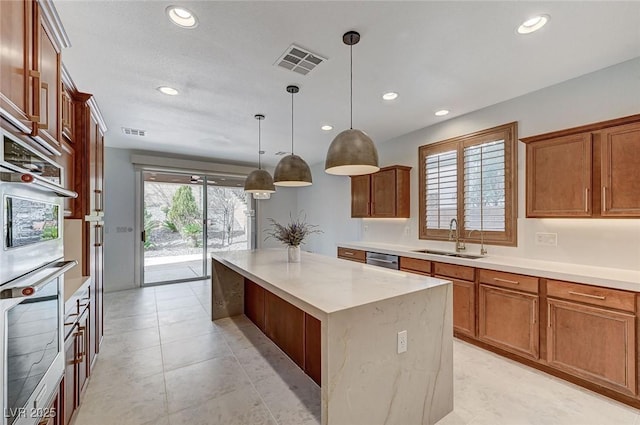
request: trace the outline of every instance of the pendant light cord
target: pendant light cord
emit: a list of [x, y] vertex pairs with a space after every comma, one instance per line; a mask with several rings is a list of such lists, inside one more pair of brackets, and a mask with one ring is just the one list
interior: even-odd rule
[[353, 35], [351, 35], [350, 54], [350, 129], [353, 129], [353, 56], [352, 52], [353, 46]]
[[259, 169], [261, 169], [261, 151], [262, 153], [261, 146], [261, 119], [258, 119], [259, 127]]
[[292, 115], [291, 124], [291, 146], [292, 144], [291, 150], [291, 154], [293, 155], [294, 154], [293, 150], [294, 144], [294, 92], [291, 92], [291, 117]]

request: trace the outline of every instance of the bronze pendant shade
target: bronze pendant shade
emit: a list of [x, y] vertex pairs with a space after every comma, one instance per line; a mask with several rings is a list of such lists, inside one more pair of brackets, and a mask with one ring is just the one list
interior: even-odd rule
[[340, 133], [333, 140], [328, 150], [325, 162], [325, 171], [330, 174], [339, 175], [361, 175], [374, 173], [379, 171], [378, 158], [378, 154], [375, 145], [369, 136], [361, 130], [353, 129], [353, 65], [352, 46], [358, 43], [360, 39], [360, 34], [354, 31], [349, 31], [343, 35], [343, 42], [350, 47], [350, 96], [351, 118], [351, 128]]
[[299, 156], [294, 154], [293, 145], [293, 95], [299, 91], [298, 86], [288, 86], [286, 90], [291, 94], [292, 103], [292, 108], [291, 112], [292, 118], [292, 124], [291, 129], [292, 133], [291, 150], [292, 154], [283, 157], [277, 165], [274, 174], [274, 184], [277, 186], [295, 187], [308, 186], [312, 184], [312, 178], [311, 171], [308, 164]]
[[253, 194], [254, 199], [269, 199], [271, 193], [276, 191], [273, 180], [268, 171], [261, 169], [261, 127], [260, 122], [265, 119], [265, 115], [257, 114], [253, 117], [258, 120], [259, 126], [259, 168], [251, 172], [246, 178], [244, 186], [244, 191]]

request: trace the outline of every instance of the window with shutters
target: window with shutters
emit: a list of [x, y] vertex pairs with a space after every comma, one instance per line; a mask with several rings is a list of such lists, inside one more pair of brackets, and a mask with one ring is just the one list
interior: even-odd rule
[[420, 169], [419, 185], [420, 195], [420, 239], [448, 240], [452, 218], [457, 220], [461, 238], [468, 242], [480, 242], [482, 232], [485, 244], [516, 246], [517, 242], [516, 222], [517, 218], [517, 123], [512, 123], [440, 142], [419, 147]]

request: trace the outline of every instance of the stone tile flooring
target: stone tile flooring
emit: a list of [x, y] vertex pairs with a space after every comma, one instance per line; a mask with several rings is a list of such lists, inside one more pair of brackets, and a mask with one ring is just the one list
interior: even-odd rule
[[[210, 322], [210, 282], [199, 281], [105, 294], [105, 336], [99, 357], [74, 425], [256, 425], [311, 425], [320, 423], [320, 389], [250, 322], [243, 316]], [[534, 425], [640, 425], [639, 411], [462, 342], [454, 341], [454, 410], [437, 425]], [[335, 424], [340, 425], [378, 425], [374, 424]]]

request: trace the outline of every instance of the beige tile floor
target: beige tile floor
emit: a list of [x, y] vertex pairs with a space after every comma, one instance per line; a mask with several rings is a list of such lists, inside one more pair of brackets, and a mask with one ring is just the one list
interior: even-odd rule
[[[105, 294], [105, 337], [100, 354], [74, 425], [255, 425], [312, 425], [320, 422], [320, 389], [243, 316], [211, 322], [209, 318], [210, 282], [200, 281]], [[639, 411], [457, 340], [454, 344], [454, 410], [437, 425], [528, 425], [640, 425]]]

